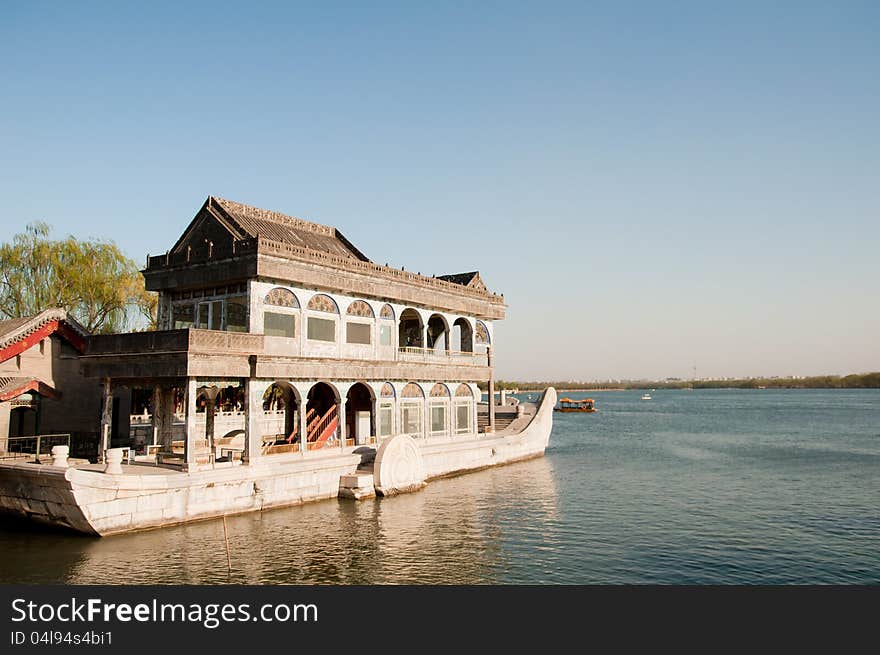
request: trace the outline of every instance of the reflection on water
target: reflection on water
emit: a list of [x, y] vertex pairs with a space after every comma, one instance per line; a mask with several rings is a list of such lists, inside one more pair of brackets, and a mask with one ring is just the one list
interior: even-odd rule
[[[499, 582], [497, 563], [510, 528], [526, 525], [538, 535], [546, 523], [557, 520], [555, 486], [549, 462], [543, 458], [431, 483], [423, 492], [370, 501], [335, 500], [226, 518], [233, 573], [228, 573], [222, 519], [100, 539], [47, 533], [6, 532], [0, 542], [5, 580], [91, 584], [191, 583], [276, 584], [486, 583]], [[34, 558], [33, 542], [39, 542], [39, 556]]]
[[128, 535], [99, 539], [0, 527], [0, 581], [48, 583], [319, 583], [342, 584], [427, 583], [717, 583], [880, 583], [880, 390], [827, 391], [658, 391], [651, 402], [640, 401], [640, 392], [592, 392], [599, 414], [556, 414], [547, 457], [430, 483], [425, 490], [378, 501], [333, 500], [227, 519], [233, 573], [227, 573], [223, 522], [216, 520]]

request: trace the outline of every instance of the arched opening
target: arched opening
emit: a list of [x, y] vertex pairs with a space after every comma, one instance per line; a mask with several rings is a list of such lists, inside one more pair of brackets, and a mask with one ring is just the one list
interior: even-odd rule
[[402, 348], [412, 347], [417, 348], [423, 348], [423, 325], [421, 317], [418, 312], [413, 309], [408, 308], [401, 312], [399, 324], [399, 347]]
[[474, 335], [475, 347], [475, 351], [478, 352], [485, 353], [490, 345], [490, 338], [488, 329], [482, 321], [477, 321]]
[[462, 352], [473, 352], [473, 330], [469, 321], [464, 318], [459, 318], [454, 321], [451, 336], [451, 347], [453, 351]]
[[324, 447], [337, 440], [338, 420], [338, 410], [339, 396], [335, 388], [325, 382], [318, 382], [309, 390], [306, 407], [306, 431], [307, 449], [316, 450]]
[[441, 352], [449, 349], [449, 328], [445, 319], [440, 314], [434, 314], [429, 319], [427, 327], [427, 348], [436, 352]]
[[298, 415], [299, 405], [296, 392], [291, 385], [285, 382], [274, 382], [264, 393], [262, 401], [263, 407], [262, 437], [264, 446], [268, 447], [270, 452], [281, 452], [277, 447], [298, 444], [300, 440]]
[[372, 443], [375, 432], [374, 399], [372, 390], [365, 384], [358, 382], [351, 387], [347, 395], [345, 407], [346, 421], [346, 445], [359, 445]]
[[33, 436], [36, 434], [36, 411], [33, 407], [21, 406], [11, 408], [9, 416], [9, 425], [8, 438]]

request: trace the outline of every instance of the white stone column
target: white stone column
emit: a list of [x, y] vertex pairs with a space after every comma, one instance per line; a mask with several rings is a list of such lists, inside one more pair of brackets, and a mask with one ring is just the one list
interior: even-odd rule
[[300, 444], [300, 452], [304, 454], [307, 449], [307, 422], [306, 418], [307, 410], [307, 404], [306, 400], [303, 400], [299, 409], [299, 422]]
[[263, 414], [262, 399], [264, 391], [262, 382], [249, 378], [245, 382], [245, 445], [242, 457], [245, 463], [254, 464], [262, 455], [262, 437], [260, 425], [260, 420]]
[[338, 419], [339, 423], [338, 427], [338, 431], [340, 442], [340, 447], [341, 449], [345, 447], [346, 431], [346, 417], [345, 400], [341, 399], [338, 406]]
[[492, 348], [491, 346], [487, 348], [487, 361], [489, 369], [488, 392], [488, 424], [485, 431], [487, 433], [495, 433], [495, 406], [494, 383], [493, 357], [492, 352]]
[[197, 380], [187, 377], [185, 423], [184, 460], [187, 466], [196, 463], [194, 443], [196, 435], [196, 410]]
[[430, 437], [430, 392], [423, 389], [421, 430], [421, 433], [420, 437], [426, 440]]

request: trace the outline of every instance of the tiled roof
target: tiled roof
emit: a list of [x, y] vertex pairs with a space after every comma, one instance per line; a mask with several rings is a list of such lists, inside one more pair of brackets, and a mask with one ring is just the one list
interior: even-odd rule
[[438, 276], [437, 278], [465, 286], [469, 285], [474, 278], [479, 275], [478, 271], [474, 271], [472, 272], [455, 274], [443, 275]]
[[60, 308], [50, 308], [34, 316], [9, 319], [0, 322], [0, 348], [4, 348], [24, 338], [31, 333], [39, 329], [44, 325], [52, 321], [62, 321], [83, 337], [89, 336], [87, 330], [75, 320], [64, 310]]
[[11, 392], [25, 385], [33, 379], [25, 377], [0, 377], [0, 398]]
[[0, 343], [3, 343], [7, 334], [13, 334], [20, 328], [32, 320], [33, 317], [26, 317], [9, 319], [0, 321]]
[[331, 254], [366, 261], [370, 261], [335, 228], [314, 223], [290, 216], [213, 196], [208, 199], [208, 204], [220, 208], [225, 215], [244, 236], [255, 237], [259, 236], [279, 242], [302, 247]]
[[6, 401], [14, 399], [28, 391], [36, 391], [37, 393], [51, 397], [56, 397], [60, 394], [50, 385], [37, 378], [31, 377], [0, 377], [0, 401]]
[[439, 279], [480, 291], [488, 291], [480, 276], [478, 270], [466, 273], [454, 274], [439, 276]]

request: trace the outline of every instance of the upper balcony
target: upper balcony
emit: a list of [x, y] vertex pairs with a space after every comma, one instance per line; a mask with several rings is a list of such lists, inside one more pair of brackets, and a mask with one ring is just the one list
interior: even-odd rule
[[489, 377], [488, 356], [485, 352], [464, 352], [414, 347], [407, 347], [374, 351], [369, 358], [359, 358], [347, 352], [330, 355], [323, 351], [285, 352], [278, 339], [257, 334], [187, 328], [175, 330], [92, 336], [82, 357], [83, 373], [86, 377], [124, 379], [203, 377], [232, 377], [396, 379], [483, 381]]

